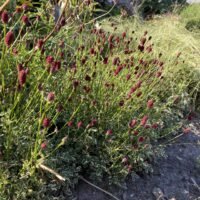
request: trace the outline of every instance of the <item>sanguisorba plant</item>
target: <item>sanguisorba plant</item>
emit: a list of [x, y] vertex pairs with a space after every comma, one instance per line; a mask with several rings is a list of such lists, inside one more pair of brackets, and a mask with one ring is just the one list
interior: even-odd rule
[[[151, 39], [147, 32], [141, 34], [139, 41], [124, 32], [120, 34], [109, 34], [99, 27], [83, 24], [69, 28], [68, 25], [55, 29], [55, 33], [46, 40], [45, 35], [41, 35], [41, 24], [45, 27], [44, 19], [27, 12], [27, 7], [23, 6], [12, 13], [5, 11], [1, 12], [0, 37], [0, 124], [0, 151], [1, 175], [0, 192], [10, 198], [26, 199], [28, 194], [17, 196], [17, 190], [25, 191], [20, 186], [21, 180], [31, 180], [31, 177], [37, 176], [37, 169], [43, 163], [59, 172], [71, 183], [78, 178], [79, 174], [87, 173], [93, 178], [103, 179], [103, 175], [108, 175], [109, 179], [115, 182], [132, 171], [146, 169], [149, 165], [149, 161], [156, 155], [157, 150], [152, 147], [152, 143], [162, 136], [171, 132], [172, 126], [178, 118], [171, 110], [181, 100], [172, 94], [168, 87], [163, 71], [166, 63], [161, 60], [161, 55], [154, 57]], [[174, 58], [175, 66], [178, 58]], [[30, 182], [28, 188], [31, 189]]]

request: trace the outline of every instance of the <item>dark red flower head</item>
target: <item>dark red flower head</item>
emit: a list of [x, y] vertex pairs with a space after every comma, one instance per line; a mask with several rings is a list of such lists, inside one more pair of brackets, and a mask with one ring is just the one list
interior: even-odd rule
[[131, 75], [129, 74], [126, 75], [126, 80], [128, 81], [131, 77]]
[[122, 100], [119, 102], [119, 106], [121, 106], [121, 108], [124, 104], [124, 100]]
[[60, 103], [57, 107], [56, 111], [60, 113], [61, 112], [63, 111], [63, 107]]
[[158, 127], [158, 123], [154, 123], [153, 125], [152, 123], [152, 128], [155, 129], [159, 128]]
[[93, 55], [97, 54], [96, 53], [95, 49], [93, 48], [90, 49], [90, 54]]
[[140, 97], [142, 94], [142, 92], [140, 91], [135, 95], [138, 97]]
[[81, 60], [81, 63], [84, 65], [86, 63], [87, 59], [87, 57], [83, 57]]
[[118, 45], [120, 42], [120, 37], [119, 36], [117, 37], [116, 38], [115, 40]]
[[85, 80], [89, 82], [90, 80], [91, 82], [91, 77], [88, 75], [86, 75], [85, 78]]
[[26, 70], [23, 69], [18, 72], [18, 77], [19, 85], [22, 86], [25, 84], [26, 80], [27, 73]]
[[108, 57], [105, 57], [103, 61], [104, 64], [108, 64]]
[[31, 25], [29, 20], [28, 16], [24, 15], [23, 17], [22, 15], [22, 21], [26, 26], [30, 26]]
[[22, 6], [22, 9], [25, 11], [29, 10], [28, 9], [28, 5], [24, 3]]
[[78, 80], [74, 80], [73, 82], [73, 86], [75, 90], [79, 85], [79, 81]]
[[17, 7], [15, 11], [17, 12], [15, 13], [21, 13], [22, 11], [22, 7]]
[[126, 36], [126, 32], [123, 32], [122, 34], [122, 38], [125, 38]]
[[184, 134], [192, 133], [191, 132], [191, 128], [189, 127], [185, 128], [182, 129]]
[[142, 136], [140, 137], [139, 137], [138, 141], [141, 142], [142, 142], [144, 141], [144, 137]]
[[146, 39], [147, 38], [143, 37], [140, 39], [141, 45], [144, 45], [146, 43]]
[[130, 173], [132, 170], [133, 167], [130, 163], [127, 167], [128, 172]]
[[114, 74], [116, 77], [123, 68], [120, 64], [114, 72]]
[[22, 64], [18, 64], [17, 67], [17, 71], [19, 72], [23, 69], [23, 65]]
[[160, 72], [159, 70], [156, 75], [156, 77], [158, 77], [159, 78], [162, 74], [161, 70]]
[[10, 31], [6, 34], [5, 39], [5, 43], [8, 47], [9, 46], [14, 42], [14, 35], [12, 31]]
[[144, 50], [144, 46], [141, 44], [138, 45], [138, 51], [139, 49], [142, 53]]
[[115, 57], [113, 60], [113, 65], [116, 65], [120, 63], [120, 61], [119, 57]]
[[133, 94], [136, 90], [138, 88], [134, 86], [130, 89], [130, 90], [128, 94], [129, 95]]
[[137, 121], [138, 120], [134, 119], [130, 121], [132, 122], [129, 123], [129, 127], [132, 128], [134, 128], [137, 122]]
[[148, 116], [144, 116], [142, 119], [140, 124], [142, 125], [140, 126], [145, 126], [147, 122], [148, 118]]
[[91, 90], [91, 88], [85, 85], [86, 86], [83, 86], [84, 91], [87, 93], [89, 93]]
[[43, 85], [40, 83], [39, 82], [38, 89], [40, 91], [44, 90], [43, 89]]
[[73, 125], [73, 121], [68, 121], [70, 122], [67, 122], [68, 127], [72, 127]]
[[60, 25], [63, 26], [66, 24], [66, 20], [65, 17], [62, 17], [60, 21]]
[[190, 122], [193, 118], [193, 115], [190, 113], [187, 117], [187, 118]]
[[136, 83], [135, 87], [138, 88], [140, 88], [142, 84], [142, 81], [140, 80]]
[[51, 73], [53, 73], [57, 71], [56, 62], [57, 61], [53, 62], [52, 61], [51, 67], [49, 69]]
[[151, 107], [152, 109], [154, 105], [154, 103], [153, 99], [150, 99], [149, 101], [148, 99], [147, 106], [150, 110]]
[[1, 17], [1, 21], [5, 24], [7, 24], [9, 19], [9, 16], [7, 11], [6, 10], [2, 12]]
[[55, 66], [57, 72], [61, 67], [61, 61], [55, 61]]
[[55, 59], [51, 56], [47, 56], [46, 59], [46, 63], [48, 64], [52, 64], [54, 60]]
[[133, 133], [133, 134], [137, 136], [139, 133], [136, 129]]
[[152, 52], [153, 48], [152, 49], [152, 45], [148, 45], [150, 46], [147, 46], [146, 50], [148, 53]]
[[144, 34], [145, 37], [148, 33], [148, 31], [145, 31]]
[[84, 0], [85, 5], [89, 6], [91, 2], [91, 0]]
[[64, 52], [61, 52], [60, 54], [60, 58], [63, 59], [64, 57]]
[[50, 102], [54, 101], [55, 97], [55, 96], [54, 92], [49, 92], [47, 96], [47, 100]]
[[113, 133], [111, 129], [110, 129], [106, 131], [106, 135], [112, 135], [112, 133]]
[[146, 124], [145, 127], [147, 129], [151, 128], [152, 127], [148, 124]]
[[47, 146], [47, 142], [45, 140], [41, 145], [41, 149], [46, 149]]
[[48, 118], [44, 118], [42, 124], [44, 128], [48, 128], [50, 126], [51, 120]]
[[40, 49], [41, 50], [44, 44], [44, 43], [43, 39], [39, 39], [36, 46], [36, 49]]
[[17, 48], [13, 48], [13, 50], [12, 51], [14, 55], [18, 55], [18, 51]]
[[112, 43], [114, 38], [114, 35], [110, 35], [108, 39], [109, 43]]
[[82, 121], [78, 122], [77, 125], [78, 129], [82, 127], [83, 123]]
[[89, 127], [93, 127], [97, 125], [97, 121], [98, 120], [94, 119], [90, 122]]

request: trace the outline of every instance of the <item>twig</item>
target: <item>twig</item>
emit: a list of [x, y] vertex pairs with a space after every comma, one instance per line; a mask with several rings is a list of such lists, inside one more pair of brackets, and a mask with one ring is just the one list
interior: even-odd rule
[[39, 168], [41, 168], [43, 170], [48, 172], [52, 174], [59, 180], [63, 182], [66, 180], [65, 178], [60, 175], [52, 169], [42, 164], [39, 164]]
[[114, 199], [119, 200], [121, 200], [109, 192], [95, 185], [87, 180], [81, 176], [79, 176], [79, 179], [85, 182], [91, 186], [95, 188], [108, 195], [112, 197]]
[[114, 3], [112, 7], [111, 6], [110, 11], [109, 9], [107, 13], [106, 11], [106, 13], [95, 18], [84, 24], [85, 25], [91, 24], [92, 23], [101, 18], [107, 15], [116, 7], [116, 3]]
[[[85, 182], [91, 186], [104, 193], [108, 195], [114, 199], [117, 200], [121, 200], [119, 199], [115, 196], [109, 192], [95, 185], [84, 178], [82, 176], [78, 176], [79, 179]], [[67, 179], [65, 178], [56, 172], [52, 169], [48, 167], [43, 164], [39, 164], [39, 168], [41, 168], [43, 170], [48, 172], [52, 174], [59, 180], [63, 182]]]
[[0, 8], [0, 14], [10, 2], [10, 0], [6, 0], [2, 6]]
[[196, 182], [192, 177], [191, 179], [195, 187], [200, 191], [200, 188]]
[[171, 143], [169, 142], [172, 142], [179, 138], [180, 137], [184, 135], [183, 133], [182, 133], [178, 135], [169, 140], [162, 145], [167, 145]]
[[[44, 43], [48, 40], [55, 31], [58, 25], [59, 24], [62, 17], [67, 6], [67, 0], [66, 0], [61, 13], [52, 31], [45, 37], [43, 41], [44, 41]], [[68, 20], [71, 18], [69, 17], [67, 20]]]

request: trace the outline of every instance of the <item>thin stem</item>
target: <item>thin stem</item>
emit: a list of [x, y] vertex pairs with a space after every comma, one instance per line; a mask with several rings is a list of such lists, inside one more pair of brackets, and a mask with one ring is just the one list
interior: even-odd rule
[[10, 0], [6, 0], [2, 6], [0, 8], [0, 14], [10, 2]]
[[114, 199], [117, 200], [121, 200], [115, 196], [111, 193], [95, 185], [84, 178], [85, 177], [79, 176], [79, 179], [85, 182], [91, 186], [97, 189], [98, 190], [99, 190], [104, 193], [108, 195]]

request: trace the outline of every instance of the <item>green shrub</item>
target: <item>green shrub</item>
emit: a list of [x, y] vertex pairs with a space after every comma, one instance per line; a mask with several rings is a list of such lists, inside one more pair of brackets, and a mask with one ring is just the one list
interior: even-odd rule
[[186, 25], [186, 29], [190, 30], [191, 31], [196, 31], [200, 30], [200, 20], [191, 20], [189, 21], [188, 21]]
[[182, 21], [186, 24], [185, 26], [187, 30], [192, 31], [198, 32], [200, 29], [200, 11], [199, 13], [200, 5], [198, 4], [192, 4], [194, 5], [190, 5], [186, 7], [182, 10], [180, 14]]
[[[50, 37], [46, 37], [53, 27], [53, 18], [39, 18], [26, 11], [21, 13], [15, 13], [11, 20], [7, 22], [4, 11], [1, 26], [4, 30], [0, 37], [0, 73], [1, 90], [0, 97], [0, 150], [1, 154], [0, 161], [1, 165], [0, 188], [1, 196], [11, 199], [26, 199], [30, 198], [39, 199], [43, 198], [45, 194], [54, 196], [55, 186], [50, 182], [51, 176], [45, 179], [41, 169], [41, 164], [45, 164], [65, 177], [67, 186], [76, 184], [80, 175], [89, 175], [92, 179], [101, 180], [106, 176], [110, 183], [117, 183], [133, 171], [150, 170], [151, 160], [159, 155], [158, 148], [151, 146], [160, 138], [169, 135], [180, 126], [179, 122], [180, 118], [177, 111], [180, 105], [185, 105], [185, 97], [181, 96], [188, 86], [185, 79], [181, 84], [166, 73], [166, 66], [170, 65], [178, 68], [179, 62], [182, 68], [179, 73], [184, 73], [184, 65], [178, 55], [169, 61], [162, 59], [161, 55], [155, 55], [151, 39], [146, 31], [136, 40], [124, 30], [119, 33], [109, 33], [94, 24], [77, 25], [72, 22], [66, 26], [58, 26]], [[45, 183], [51, 187], [51, 194], [45, 187]], [[56, 185], [56, 189], [62, 186]]]
[[151, 16], [157, 14], [161, 14], [173, 11], [175, 5], [182, 5], [186, 3], [186, 0], [177, 0], [179, 1], [171, 0], [144, 0], [140, 9], [141, 14], [145, 17]]

